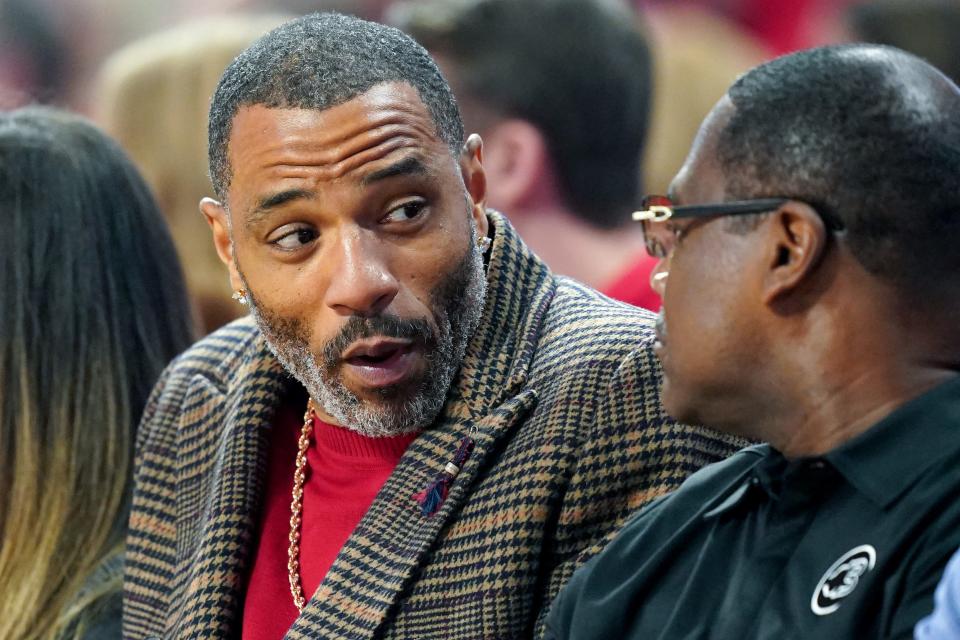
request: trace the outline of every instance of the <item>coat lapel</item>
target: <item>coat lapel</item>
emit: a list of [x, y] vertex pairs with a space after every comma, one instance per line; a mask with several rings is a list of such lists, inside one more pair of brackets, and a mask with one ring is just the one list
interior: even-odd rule
[[[544, 316], [555, 291], [548, 270], [529, 253], [502, 215], [490, 212], [496, 234], [487, 273], [488, 293], [481, 325], [470, 344], [458, 377], [450, 392], [441, 419], [413, 442], [342, 550], [331, 569], [286, 637], [291, 638], [331, 637], [372, 638], [395, 613], [401, 597], [426, 562], [439, 535], [469, 497], [471, 485], [492, 463], [500, 442], [536, 405], [536, 393], [524, 387]], [[449, 495], [435, 514], [425, 517], [413, 496], [426, 488], [452, 459], [464, 436], [474, 439], [475, 448], [451, 484]]]
[[245, 350], [251, 353], [235, 371], [224, 372], [232, 387], [223, 388], [218, 381], [197, 377], [183, 406], [177, 444], [178, 467], [177, 576], [181, 577], [173, 601], [185, 604], [178, 610], [172, 611], [168, 626], [175, 638], [232, 637], [240, 628], [242, 595], [255, 533], [267, 464], [268, 432], [275, 409], [282, 400], [286, 376], [257, 333]]

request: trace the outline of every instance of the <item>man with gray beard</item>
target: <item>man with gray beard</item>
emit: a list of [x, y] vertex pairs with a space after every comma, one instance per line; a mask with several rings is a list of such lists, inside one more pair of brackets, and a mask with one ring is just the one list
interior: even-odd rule
[[[374, 317], [350, 316], [337, 335], [323, 346], [319, 358], [313, 358], [305, 328], [295, 320], [286, 320], [258, 304], [251, 290], [245, 289], [251, 312], [271, 349], [278, 359], [304, 386], [321, 407], [340, 425], [350, 425], [351, 429], [369, 437], [384, 437], [412, 432], [431, 422], [441, 409], [449, 386], [463, 358], [469, 338], [479, 325], [486, 289], [482, 254], [477, 241], [475, 228], [471, 226], [468, 250], [454, 270], [430, 295], [430, 308], [436, 328], [435, 335], [428, 320], [420, 318], [408, 320], [386, 312]], [[412, 385], [378, 385], [374, 387], [381, 401], [393, 402], [365, 403], [336, 376], [335, 372], [346, 351], [359, 340], [375, 336], [404, 338], [423, 346], [427, 359], [427, 372]], [[238, 274], [246, 287], [246, 282], [238, 269]]]
[[200, 203], [239, 300], [252, 314], [200, 341], [168, 367], [148, 405], [140, 430], [125, 582], [124, 636], [196, 638], [526, 638], [541, 634], [545, 606], [575, 570], [634, 509], [677, 486], [690, 472], [733, 451], [735, 438], [670, 422], [660, 408], [651, 316], [554, 274], [523, 245], [504, 216], [486, 208], [481, 138], [467, 137], [448, 85], [423, 49], [394, 29], [335, 14], [316, 14], [288, 23], [256, 42], [227, 68], [212, 100], [209, 135], [210, 167], [216, 197]]

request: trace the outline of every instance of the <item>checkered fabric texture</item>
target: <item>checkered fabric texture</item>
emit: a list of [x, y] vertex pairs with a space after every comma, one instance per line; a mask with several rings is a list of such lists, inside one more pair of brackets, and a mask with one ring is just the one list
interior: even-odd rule
[[[677, 487], [693, 470], [732, 453], [742, 442], [709, 430], [679, 425], [663, 415], [659, 400], [660, 370], [651, 349], [653, 317], [649, 312], [617, 303], [575, 282], [555, 276], [524, 245], [502, 215], [489, 212], [496, 233], [487, 273], [489, 289], [482, 325], [474, 337], [439, 420], [412, 443], [286, 638], [395, 638], [451, 640], [539, 638], [548, 605], [573, 572], [641, 505]], [[125, 578], [124, 638], [239, 638], [245, 585], [261, 503], [272, 416], [294, 382], [271, 355], [252, 320], [242, 319], [202, 340], [170, 365], [150, 399], [139, 433]], [[424, 517], [413, 497], [441, 472], [466, 434], [477, 444], [437, 514]]]

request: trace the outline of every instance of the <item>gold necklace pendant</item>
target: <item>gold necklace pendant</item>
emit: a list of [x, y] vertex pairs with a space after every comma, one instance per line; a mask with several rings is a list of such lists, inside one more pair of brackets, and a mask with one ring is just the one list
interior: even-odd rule
[[314, 421], [317, 417], [315, 407], [311, 398], [308, 402], [303, 425], [299, 439], [292, 494], [288, 556], [288, 579], [293, 600], [298, 612], [302, 612], [306, 603], [300, 573], [300, 546], [303, 504], [303, 490], [307, 468], [307, 454], [314, 425]]

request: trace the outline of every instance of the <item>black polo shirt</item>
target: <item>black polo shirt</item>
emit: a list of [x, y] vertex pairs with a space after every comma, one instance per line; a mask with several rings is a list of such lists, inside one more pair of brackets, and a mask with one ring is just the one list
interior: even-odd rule
[[932, 610], [934, 589], [949, 558], [960, 545], [960, 379], [952, 379], [907, 404], [864, 433], [823, 456], [789, 461], [767, 445], [752, 447], [694, 474], [678, 491], [649, 505], [629, 522], [605, 550], [578, 571], [553, 603], [547, 622], [547, 638], [671, 640], [709, 638], [740, 640], [911, 638], [914, 624]]

